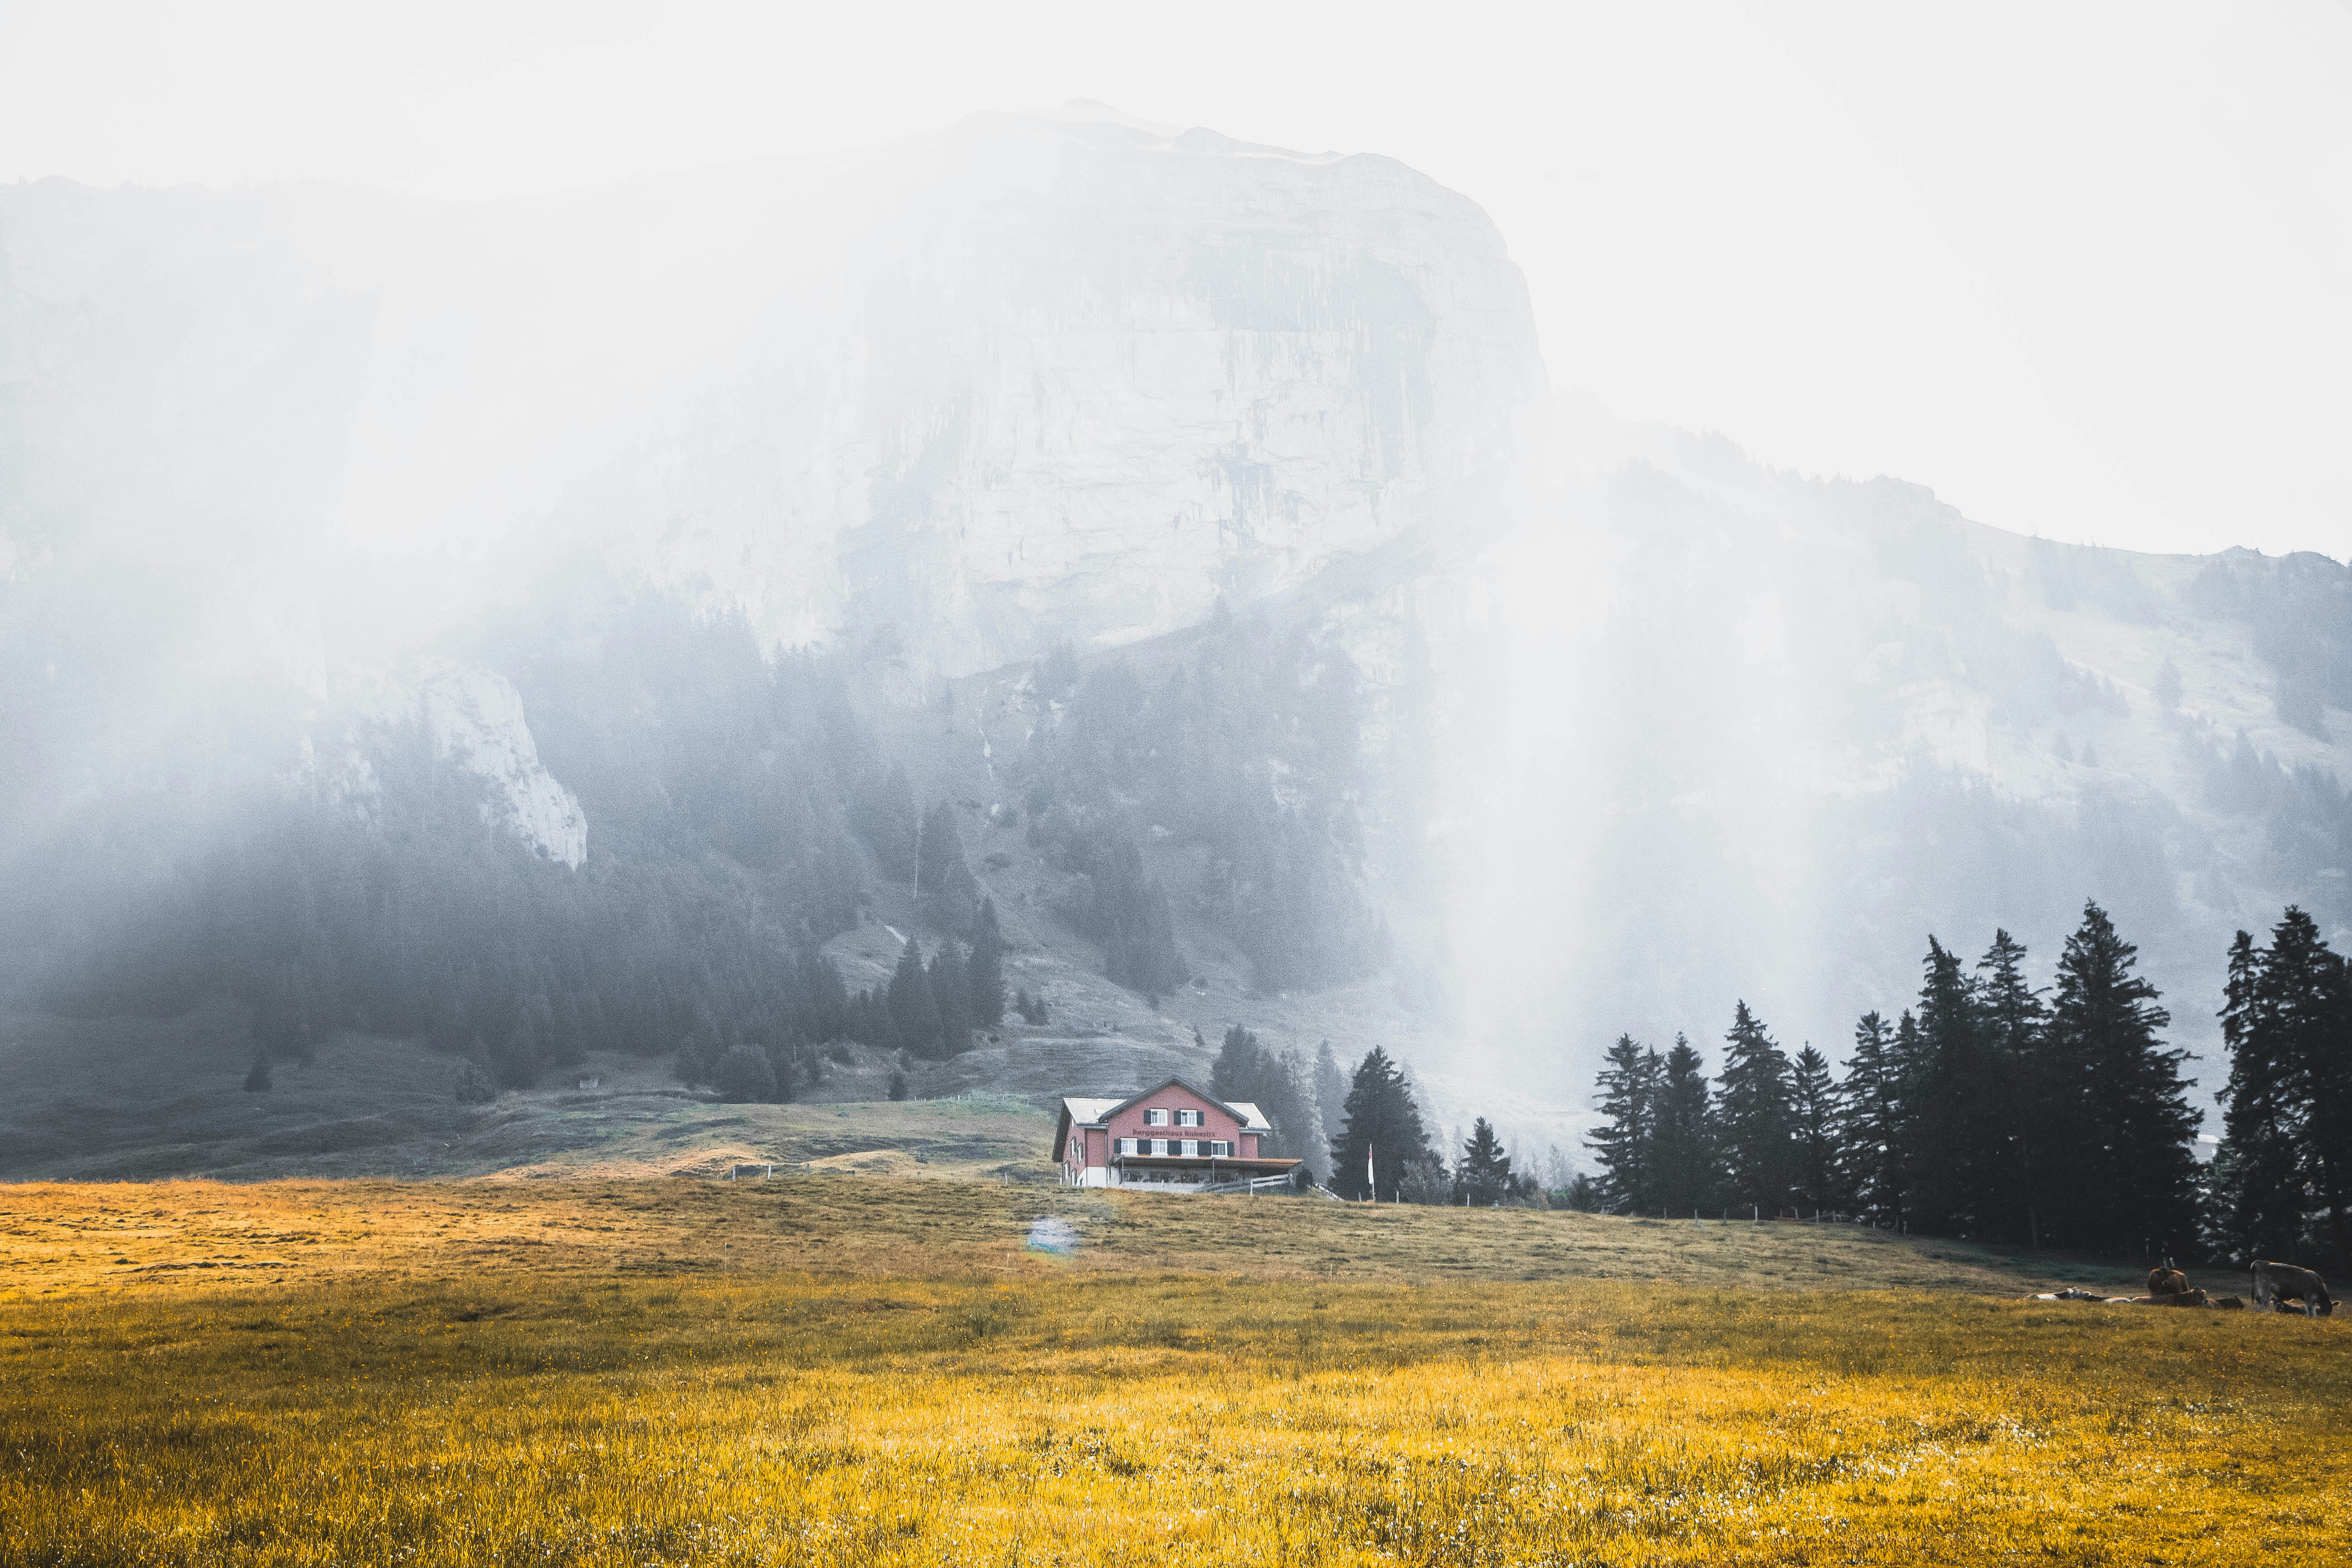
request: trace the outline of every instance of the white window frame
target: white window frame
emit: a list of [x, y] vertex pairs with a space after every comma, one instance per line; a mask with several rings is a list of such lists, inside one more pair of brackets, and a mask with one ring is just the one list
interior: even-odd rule
[[1163, 1138], [1157, 1138], [1150, 1141], [1151, 1145], [1150, 1152], [1153, 1156], [1166, 1156], [1169, 1152], [1169, 1141]]
[[1196, 1140], [1178, 1140], [1178, 1152], [1181, 1157], [1192, 1158], [1198, 1157], [1199, 1145]]
[[1212, 1140], [1209, 1147], [1210, 1158], [1232, 1157], [1232, 1143], [1227, 1140]]
[[1151, 1108], [1145, 1111], [1145, 1125], [1150, 1127], [1164, 1127], [1169, 1125], [1169, 1111], [1162, 1108]]
[[1123, 1138], [1117, 1141], [1117, 1152], [1122, 1156], [1132, 1156], [1138, 1152], [1138, 1140], [1131, 1138]]
[[1180, 1109], [1177, 1113], [1177, 1126], [1197, 1128], [1203, 1125], [1202, 1110], [1193, 1109]]

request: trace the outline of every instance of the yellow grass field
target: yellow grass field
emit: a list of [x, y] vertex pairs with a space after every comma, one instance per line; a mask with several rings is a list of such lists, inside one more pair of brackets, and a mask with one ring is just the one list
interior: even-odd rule
[[[1678, 1226], [1578, 1216], [1076, 1194], [940, 1181], [816, 1175], [789, 1182], [0, 1188], [0, 1563], [2242, 1563], [2269, 1552], [2312, 1563], [2352, 1561], [2352, 1321], [2023, 1302], [2014, 1293], [2091, 1271], [1827, 1227]], [[1076, 1227], [1075, 1257], [1025, 1251], [1027, 1226], [1043, 1213]]]

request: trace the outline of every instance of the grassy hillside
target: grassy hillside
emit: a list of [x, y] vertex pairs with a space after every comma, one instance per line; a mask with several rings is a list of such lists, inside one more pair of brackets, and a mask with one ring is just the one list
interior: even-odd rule
[[739, 1159], [795, 1163], [889, 1151], [941, 1169], [1011, 1172], [1043, 1181], [1052, 1122], [1034, 1100], [986, 1095], [892, 1103], [879, 1099], [887, 1065], [866, 1059], [835, 1069], [824, 1092], [877, 1098], [784, 1105], [731, 1105], [678, 1084], [667, 1061], [604, 1053], [534, 1089], [508, 1092], [488, 1107], [459, 1105], [453, 1094], [458, 1062], [414, 1042], [342, 1034], [325, 1043], [309, 1068], [278, 1063], [270, 1092], [248, 1095], [241, 1087], [251, 1049], [240, 1010], [217, 1005], [173, 1020], [76, 1020], [19, 1015], [0, 1021], [0, 1070], [13, 1089], [0, 1108], [0, 1180], [115, 1181], [194, 1177], [243, 1182], [299, 1176], [347, 1179], [604, 1174], [616, 1176], [714, 1175]]

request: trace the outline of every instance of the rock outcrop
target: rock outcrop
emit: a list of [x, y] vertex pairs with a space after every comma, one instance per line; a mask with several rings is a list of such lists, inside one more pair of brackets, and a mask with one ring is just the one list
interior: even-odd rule
[[487, 786], [480, 808], [483, 820], [507, 828], [547, 858], [576, 869], [587, 856], [587, 821], [578, 799], [542, 765], [518, 693], [504, 678], [485, 668], [444, 658], [406, 659], [390, 669], [346, 683], [350, 718], [304, 740], [301, 780], [364, 813], [382, 789], [374, 759], [380, 749], [419, 735], [436, 757], [477, 776]]

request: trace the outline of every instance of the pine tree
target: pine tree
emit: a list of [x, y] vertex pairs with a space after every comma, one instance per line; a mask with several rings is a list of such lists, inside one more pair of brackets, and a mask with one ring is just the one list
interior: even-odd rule
[[1405, 1075], [1381, 1047], [1374, 1047], [1355, 1070], [1343, 1107], [1343, 1128], [1331, 1142], [1332, 1188], [1341, 1197], [1390, 1201], [1403, 1195], [1408, 1174], [1422, 1175], [1436, 1159]]
[[719, 1059], [714, 1076], [714, 1086], [724, 1101], [730, 1103], [769, 1103], [777, 1099], [773, 1070], [763, 1050], [740, 1046], [730, 1049]]
[[[1270, 1157], [1313, 1158], [1315, 1131], [1319, 1121], [1291, 1061], [1266, 1047], [1251, 1031], [1237, 1024], [1230, 1027], [1211, 1069], [1210, 1093], [1224, 1102], [1254, 1104], [1274, 1130], [1261, 1139], [1261, 1152]], [[1195, 1044], [1206, 1049], [1196, 1030]]]
[[[1907, 1187], [1903, 1152], [1906, 1133], [1902, 1048], [1880, 1015], [1874, 1010], [1859, 1019], [1845, 1077], [1838, 1090], [1837, 1122], [1840, 1185], [1859, 1209], [1881, 1226], [1900, 1228], [1908, 1218], [1906, 1205]], [[1907, 1012], [1901, 1024], [1902, 1035], [1916, 1035]]]
[[966, 860], [954, 806], [943, 799], [923, 818], [918, 850], [916, 889], [924, 917], [939, 928], [954, 933], [968, 931], [976, 918], [980, 902], [979, 888]]
[[2137, 948], [2120, 939], [2104, 910], [2092, 902], [2062, 954], [2049, 1026], [2054, 1055], [2081, 1072], [2079, 1091], [2068, 1098], [2081, 1108], [2084, 1138], [2068, 1243], [2130, 1255], [2147, 1249], [2156, 1256], [2190, 1242], [2195, 1231], [2197, 1165], [2190, 1143], [2201, 1116], [2190, 1109], [2176, 1069], [2187, 1052], [2166, 1047], [2158, 1034], [2170, 1022], [2154, 986], [2135, 973]]
[[898, 1045], [918, 1057], [936, 1058], [945, 1055], [940, 1014], [917, 941], [909, 936], [887, 992], [886, 1004]]
[[2352, 971], [2342, 957], [2330, 954], [2328, 1026], [2314, 1042], [2315, 1053], [2308, 1062], [2315, 1155], [2318, 1164], [2320, 1195], [2326, 1202], [2329, 1234], [2334, 1245], [2331, 1266], [2340, 1270], [2352, 1267]]
[[998, 917], [992, 899], [982, 900], [968, 964], [967, 994], [972, 1020], [979, 1028], [993, 1029], [1003, 1022], [1005, 1007], [1002, 966], [1004, 949]]
[[2063, 1108], [2045, 1029], [2046, 1012], [2040, 996], [2023, 976], [2026, 949], [2000, 929], [1977, 970], [1976, 1011], [1987, 1069], [1994, 1078], [1982, 1100], [1988, 1108], [1979, 1127], [1996, 1180], [1987, 1184], [1988, 1233], [2024, 1238], [2040, 1246], [2044, 1193], [2064, 1183], [2064, 1156], [2073, 1144], [2073, 1131], [2058, 1117]]
[[794, 1051], [786, 1047], [765, 1046], [752, 1047], [760, 1050], [770, 1066], [772, 1083], [772, 1102], [781, 1104], [793, 1101], [803, 1082], [803, 1074]]
[[528, 1010], [518, 1010], [513, 1026], [490, 1054], [490, 1064], [493, 1076], [502, 1088], [527, 1089], [536, 1084], [541, 1066], [537, 1037]]
[[1958, 958], [1930, 936], [1916, 1016], [1916, 1051], [1907, 1106], [1906, 1147], [1913, 1159], [1912, 1224], [1918, 1229], [1942, 1236], [1981, 1237], [1998, 1217], [1998, 1142], [2006, 1131], [1988, 1122], [1987, 1106], [2000, 1091], [1982, 1046], [1973, 987]]
[[968, 960], [955, 952], [952, 942], [943, 942], [929, 965], [927, 978], [939, 1019], [940, 1051], [943, 1056], [959, 1055], [970, 1047], [972, 1023], [970, 1001], [966, 994], [969, 973]]
[[2263, 970], [2263, 1018], [2274, 1038], [2273, 1053], [2284, 1067], [2284, 1089], [2299, 1111], [2302, 1181], [2306, 1226], [2323, 1226], [2326, 1243], [2314, 1248], [2332, 1268], [2352, 1263], [2352, 1226], [2347, 1207], [2352, 1205], [2352, 984], [2344, 958], [2329, 949], [2310, 915], [2291, 906], [2276, 928]]
[[2221, 1025], [2231, 1064], [2224, 1097], [2223, 1142], [2216, 1160], [2223, 1168], [2221, 1231], [2226, 1244], [2242, 1261], [2263, 1257], [2300, 1261], [2311, 1255], [2306, 1217], [2320, 1206], [2312, 1148], [2314, 1133], [2307, 1058], [2313, 1039], [2324, 1037], [2329, 986], [2322, 975], [2325, 948], [2313, 921], [2291, 906], [2273, 932], [2269, 949], [2256, 949], [2249, 933], [2239, 931], [2231, 951]]
[[1479, 1116], [1457, 1162], [1454, 1184], [1456, 1198], [1473, 1207], [1496, 1207], [1513, 1190], [1511, 1161], [1488, 1121]]
[[1171, 908], [1160, 884], [1143, 872], [1139, 853], [1131, 842], [1121, 841], [1095, 863], [1094, 922], [1102, 934], [1106, 976], [1129, 989], [1155, 997], [1167, 993], [1189, 977], [1174, 931]]
[[1720, 1133], [1701, 1054], [1678, 1034], [1657, 1079], [1652, 1143], [1652, 1186], [1646, 1201], [1675, 1215], [1687, 1215], [1715, 1205], [1721, 1192]]
[[1840, 1211], [1845, 1207], [1837, 1182], [1836, 1090], [1826, 1058], [1807, 1041], [1794, 1060], [1791, 1082], [1791, 1116], [1797, 1152], [1797, 1194], [1803, 1206], [1817, 1211]]
[[[1256, 1037], [1239, 1024], [1230, 1026], [1211, 1066], [1209, 1091], [1219, 1100], [1229, 1101], [1247, 1098], [1246, 1090], [1255, 1072], [1255, 1058], [1261, 1047]], [[1193, 1037], [1196, 1047], [1206, 1047], [1196, 1027]]]
[[1664, 1065], [1657, 1053], [1640, 1045], [1628, 1035], [1621, 1035], [1610, 1048], [1598, 1079], [1598, 1110], [1604, 1121], [1587, 1141], [1602, 1172], [1596, 1179], [1609, 1206], [1639, 1209], [1654, 1206], [1655, 1118]]
[[1717, 1114], [1728, 1191], [1735, 1205], [1777, 1214], [1793, 1199], [1797, 1171], [1791, 1110], [1791, 1071], [1789, 1060], [1743, 1001], [1738, 1001], [1718, 1084]]

